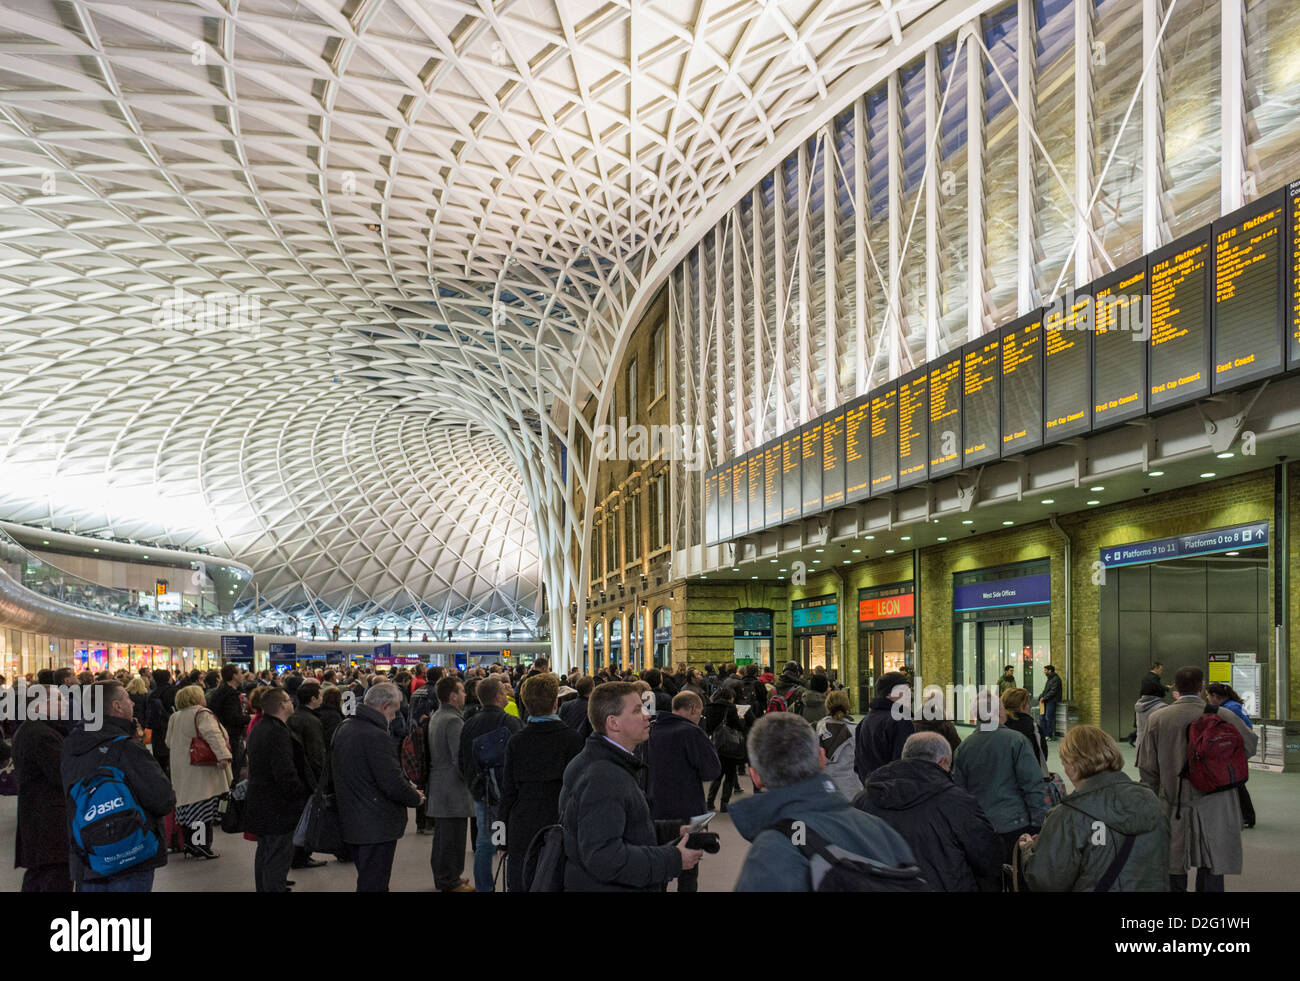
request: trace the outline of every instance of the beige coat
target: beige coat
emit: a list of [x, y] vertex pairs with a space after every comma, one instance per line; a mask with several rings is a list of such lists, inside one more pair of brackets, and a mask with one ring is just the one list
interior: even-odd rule
[[[1156, 709], [1150, 716], [1138, 757], [1142, 783], [1158, 794], [1166, 809], [1170, 822], [1170, 875], [1183, 875], [1190, 868], [1204, 868], [1214, 874], [1241, 874], [1243, 862], [1241, 836], [1243, 821], [1237, 792], [1229, 790], [1206, 795], [1179, 776], [1187, 760], [1187, 729], [1204, 711], [1206, 700], [1196, 696], [1182, 696], [1173, 703]], [[1222, 709], [1220, 715], [1231, 723], [1242, 733], [1246, 757], [1254, 755], [1258, 740], [1256, 735], [1233, 711]], [[1178, 800], [1181, 782], [1181, 807]]]
[[[178, 806], [196, 803], [218, 795], [229, 789], [231, 753], [223, 731], [214, 714], [203, 706], [192, 706], [172, 714], [168, 722], [166, 741], [170, 751], [170, 774]], [[196, 719], [199, 734], [205, 739], [222, 765], [218, 766], [192, 766], [189, 757], [189, 747], [196, 733]]]

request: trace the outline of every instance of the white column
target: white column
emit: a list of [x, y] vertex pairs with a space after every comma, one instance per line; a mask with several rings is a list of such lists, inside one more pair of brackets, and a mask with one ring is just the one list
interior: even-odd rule
[[1074, 286], [1082, 287], [1092, 280], [1092, 247], [1087, 226], [1093, 222], [1093, 210], [1087, 206], [1093, 192], [1092, 177], [1092, 73], [1091, 56], [1092, 34], [1092, 0], [1075, 0], [1074, 11], [1074, 101], [1075, 123], [1074, 143], [1075, 161], [1075, 196], [1085, 215], [1075, 214], [1076, 233], [1075, 238]]
[[744, 305], [740, 239], [741, 211], [738, 203], [732, 210], [730, 256], [732, 271], [732, 286], [730, 327], [732, 336], [734, 371], [733, 408], [735, 423], [735, 449], [737, 453], [745, 452], [754, 445], [748, 440], [744, 402], [745, 392], [745, 383], [743, 343], [746, 331]]
[[811, 278], [809, 269], [810, 245], [809, 213], [810, 209], [810, 160], [806, 141], [800, 144], [797, 153], [797, 174], [798, 192], [796, 274], [799, 281], [797, 315], [798, 335], [799, 425], [806, 423], [813, 417], [811, 383], [811, 347], [809, 315], [809, 295], [811, 288]]
[[767, 377], [767, 368], [763, 356], [763, 346], [765, 335], [764, 287], [762, 253], [761, 189], [757, 187], [751, 194], [751, 287], [754, 303], [754, 316], [752, 328], [753, 358], [752, 431], [755, 446], [760, 445], [770, 436], [765, 431], [765, 396]]
[[901, 322], [899, 305], [901, 297], [902, 236], [901, 109], [900, 81], [896, 71], [889, 75], [887, 85], [888, 249], [888, 303], [885, 335], [888, 345], [888, 367], [890, 380], [901, 374]]
[[855, 340], [856, 344], [855, 395], [865, 394], [871, 387], [867, 349], [866, 291], [867, 247], [866, 216], [868, 212], [866, 198], [867, 191], [866, 168], [866, 117], [864, 100], [860, 97], [854, 101], [854, 140], [853, 185], [855, 253]]
[[[1161, 173], [1163, 124], [1161, 120], [1162, 110], [1160, 87], [1163, 74], [1163, 58], [1158, 56], [1149, 73], [1142, 95], [1142, 124], [1143, 252], [1151, 252], [1163, 244], [1164, 237], [1161, 218], [1162, 209], [1161, 198], [1163, 187]], [[1161, 0], [1143, 0], [1143, 65], [1147, 64], [1155, 48], [1163, 9]]]
[[836, 258], [837, 174], [836, 154], [832, 128], [829, 124], [823, 128], [821, 137], [823, 176], [823, 221], [824, 273], [825, 385], [821, 410], [827, 411], [839, 403], [838, 380], [838, 366], [839, 356], [837, 340], [836, 317], [838, 303]]
[[784, 190], [782, 178], [782, 169], [779, 165], [773, 175], [773, 231], [774, 235], [773, 272], [775, 288], [776, 342], [774, 372], [776, 383], [777, 412], [776, 429], [778, 434], [786, 432], [793, 424], [787, 417], [787, 389], [786, 380], [788, 327], [791, 317], [788, 303], [785, 252], [784, 203]]
[[927, 166], [925, 177], [925, 303], [926, 359], [931, 360], [939, 357], [939, 185], [940, 169], [936, 142], [939, 126], [939, 104], [941, 84], [937, 47], [929, 46], [925, 54], [925, 142]]
[[[984, 121], [982, 52], [972, 39], [968, 39], [966, 46], [967, 68], [967, 210], [968, 232], [967, 238], [969, 277], [968, 339], [973, 340], [983, 334], [985, 302], [984, 273], [983, 158]], [[969, 30], [975, 37], [979, 37], [980, 23], [977, 19], [969, 23]]]
[[1031, 0], [1018, 0], [1017, 29], [1017, 52], [1018, 62], [1016, 99], [1020, 107], [1017, 117], [1017, 160], [1019, 191], [1017, 198], [1017, 315], [1024, 315], [1035, 307], [1036, 288], [1033, 265], [1037, 203], [1037, 189], [1034, 177], [1034, 149], [1032, 137], [1036, 113], [1035, 84], [1035, 55], [1034, 6]]
[[1221, 109], [1222, 133], [1221, 212], [1226, 214], [1240, 207], [1257, 194], [1252, 181], [1248, 183], [1245, 168], [1246, 156], [1244, 42], [1244, 0], [1221, 0]]

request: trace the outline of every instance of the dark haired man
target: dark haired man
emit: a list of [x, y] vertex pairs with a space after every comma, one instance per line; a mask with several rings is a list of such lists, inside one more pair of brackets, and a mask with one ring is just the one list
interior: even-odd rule
[[228, 662], [222, 666], [220, 673], [220, 683], [207, 698], [208, 707], [216, 716], [226, 733], [232, 752], [232, 773], [237, 780], [244, 764], [244, 733], [247, 720], [245, 708], [246, 700], [238, 689], [238, 667]]
[[903, 746], [915, 730], [909, 714], [895, 713], [895, 703], [902, 702], [906, 705], [910, 695], [905, 676], [900, 671], [883, 674], [877, 681], [866, 718], [858, 725], [855, 735], [855, 771], [864, 784], [871, 773], [879, 767], [901, 758]]
[[[699, 724], [703, 711], [703, 701], [693, 692], [681, 691], [672, 700], [672, 711], [658, 716], [652, 729], [648, 748], [653, 806], [652, 815], [655, 819], [682, 823], [706, 811], [703, 784], [717, 779], [722, 771], [720, 759], [711, 741]], [[698, 872], [697, 868], [682, 871], [678, 879], [678, 892], [698, 892]]]
[[[495, 673], [477, 683], [475, 692], [481, 706], [480, 710], [464, 723], [459, 742], [458, 765], [474, 800], [477, 836], [474, 855], [474, 885], [477, 892], [489, 892], [493, 890], [492, 860], [497, 848], [492, 841], [495, 818], [503, 776], [505, 746], [510, 737], [522, 729], [521, 720], [506, 711], [510, 693], [503, 674]], [[492, 764], [485, 768], [480, 765], [480, 758], [492, 758]], [[495, 732], [504, 727], [506, 734]]]
[[425, 808], [426, 820], [433, 820], [434, 833], [430, 861], [436, 889], [443, 892], [473, 892], [473, 888], [461, 874], [464, 865], [466, 836], [473, 803], [458, 763], [460, 741], [464, 726], [465, 687], [459, 678], [449, 675], [439, 679], [435, 686], [438, 707], [428, 721], [429, 778]]

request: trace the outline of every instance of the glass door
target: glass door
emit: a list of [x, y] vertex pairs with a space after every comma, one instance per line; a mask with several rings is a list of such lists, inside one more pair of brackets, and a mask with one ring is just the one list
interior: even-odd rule
[[981, 674], [978, 680], [979, 685], [996, 686], [1007, 664], [1013, 666], [1017, 685], [1025, 688], [1026, 666], [1032, 663], [1032, 656], [1028, 656], [1030, 649], [1027, 643], [1030, 631], [1029, 620], [1010, 620], [1006, 621], [983, 621], [978, 624], [978, 645]]

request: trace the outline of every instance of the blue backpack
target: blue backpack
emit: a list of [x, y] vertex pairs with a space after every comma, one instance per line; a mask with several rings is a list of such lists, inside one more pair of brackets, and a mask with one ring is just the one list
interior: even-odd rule
[[486, 733], [481, 734], [473, 740], [472, 749], [475, 764], [482, 777], [485, 802], [490, 806], [497, 805], [501, 801], [506, 745], [512, 734], [504, 723]]
[[[104, 765], [72, 786], [69, 790], [72, 810], [71, 823], [72, 845], [97, 877], [111, 877], [157, 856], [160, 845], [147, 817], [135, 798], [120, 768]], [[115, 742], [129, 737], [121, 736]]]

